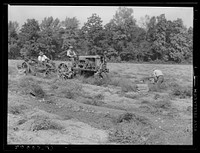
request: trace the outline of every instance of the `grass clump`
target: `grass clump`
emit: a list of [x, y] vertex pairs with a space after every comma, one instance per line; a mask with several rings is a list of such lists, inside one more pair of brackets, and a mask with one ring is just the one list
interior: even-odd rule
[[69, 89], [65, 89], [60, 92], [65, 96], [63, 97], [70, 99], [74, 99], [76, 94], [75, 95], [75, 91]]
[[58, 93], [59, 91], [59, 95], [60, 93], [62, 97], [63, 96], [66, 98], [70, 99], [74, 99], [78, 96], [81, 96], [83, 91], [82, 90], [82, 86], [79, 84], [70, 82], [66, 82], [65, 84], [60, 85], [59, 89]]
[[167, 100], [161, 100], [159, 101], [158, 101], [154, 103], [152, 103], [152, 106], [158, 109], [159, 108], [166, 110], [167, 110], [171, 109], [172, 105], [171, 101]]
[[43, 119], [39, 119], [35, 121], [33, 127], [32, 126], [32, 131], [47, 130], [51, 129], [52, 130], [62, 130], [63, 128], [64, 127], [54, 122], [49, 119], [45, 118], [41, 118]]
[[80, 78], [84, 84], [85, 83], [99, 86], [106, 86], [110, 85], [117, 86], [121, 87], [122, 91], [125, 92], [133, 91], [137, 91], [137, 85], [135, 84], [129, 79], [121, 77], [111, 77], [108, 75], [107, 77], [103, 78], [87, 77], [89, 78], [80, 77]]
[[127, 98], [134, 99], [138, 99], [139, 97], [139, 95], [127, 94], [123, 95]]
[[95, 94], [94, 99], [100, 100], [103, 100], [104, 99], [104, 95], [100, 93], [96, 95]]
[[30, 77], [24, 77], [20, 79], [19, 82], [19, 88], [21, 89], [22, 93], [27, 94], [31, 94], [31, 95], [36, 97], [39, 98], [44, 98], [46, 95], [45, 91], [42, 88], [37, 82], [34, 78]]
[[14, 115], [18, 115], [22, 113], [23, 113], [24, 110], [28, 108], [27, 106], [23, 105], [18, 105], [16, 106], [12, 106], [8, 108], [8, 112], [9, 112]]
[[123, 144], [139, 144], [143, 143], [141, 141], [141, 133], [140, 133], [138, 128], [132, 124], [130, 123], [126, 123], [128, 124], [121, 124], [116, 127], [113, 131], [109, 133], [109, 141], [112, 142]]
[[115, 126], [109, 133], [109, 141], [121, 144], [162, 144], [163, 142], [162, 135], [159, 136], [161, 137], [155, 137], [159, 134], [154, 130], [154, 125], [146, 118], [142, 116], [128, 112], [122, 114], [116, 118], [116, 122]]
[[133, 113], [127, 112], [125, 113], [124, 113], [118, 116], [115, 120], [116, 123], [123, 123], [123, 122], [125, 123], [130, 122], [128, 123], [132, 122], [137, 123], [135, 124], [144, 126], [151, 125], [151, 124], [148, 119], [144, 117]]
[[[109, 141], [112, 142], [116, 142], [122, 144], [145, 144], [145, 143], [148, 138], [150, 134], [151, 126], [147, 126], [150, 124], [144, 124], [144, 122], [147, 122], [142, 116], [140, 120], [140, 117], [134, 114], [128, 113], [126, 113], [120, 116], [117, 124], [113, 130], [109, 133]], [[143, 124], [139, 124], [140, 121]]]
[[173, 87], [171, 91], [171, 94], [176, 97], [183, 98], [191, 97], [192, 95], [192, 88], [188, 86], [184, 87], [178, 86], [177, 87]]

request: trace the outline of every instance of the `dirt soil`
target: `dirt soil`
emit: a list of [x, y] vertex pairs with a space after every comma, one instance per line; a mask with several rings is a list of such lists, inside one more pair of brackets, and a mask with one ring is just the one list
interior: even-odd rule
[[[171, 95], [170, 90], [166, 89], [161, 92], [153, 91], [142, 92], [140, 91], [133, 91], [123, 92], [120, 86], [110, 85], [106, 85], [98, 86], [94, 84], [84, 83], [78, 78], [64, 81], [55, 77], [49, 78], [45, 78], [34, 76], [27, 76], [19, 75], [15, 67], [17, 61], [9, 61], [8, 84], [8, 123], [7, 138], [8, 144], [141, 144], [182, 145], [192, 145], [193, 140], [192, 129], [192, 99], [188, 96], [181, 98], [177, 96]], [[165, 72], [167, 82], [173, 81], [181, 85], [187, 86], [192, 84], [192, 67], [187, 65], [151, 65], [127, 64], [123, 63], [113, 64], [109, 63], [108, 67], [110, 70], [110, 77], [115, 77], [128, 78], [133, 82], [151, 73], [151, 69], [156, 66]], [[33, 82], [38, 86], [37, 91], [32, 86], [31, 82]], [[40, 87], [42, 92], [38, 94]], [[180, 76], [181, 80], [176, 78]]]

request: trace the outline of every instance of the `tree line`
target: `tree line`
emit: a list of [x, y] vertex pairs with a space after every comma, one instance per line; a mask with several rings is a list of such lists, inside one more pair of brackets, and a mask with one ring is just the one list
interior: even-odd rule
[[80, 55], [88, 55], [103, 54], [106, 50], [108, 59], [113, 62], [128, 61], [146, 62], [155, 61], [180, 63], [184, 62], [191, 63], [193, 54], [193, 27], [186, 28], [183, 24], [183, 20], [179, 18], [173, 21], [165, 19], [165, 14], [150, 17], [147, 15], [140, 20], [140, 25], [138, 25], [137, 20], [134, 18], [133, 9], [120, 6], [113, 16], [109, 23], [108, 23], [103, 26], [101, 18], [95, 13], [90, 16], [81, 28], [79, 27], [80, 23], [75, 16], [72, 18], [66, 17], [64, 21], [60, 21], [58, 18], [54, 19], [53, 17], [45, 17], [40, 24], [34, 19], [27, 19], [20, 29], [17, 21], [9, 21], [8, 26], [8, 59], [22, 59], [28, 57], [37, 57], [39, 52], [42, 51], [49, 57], [54, 60], [65, 60], [65, 52], [68, 48], [69, 44], [73, 46], [76, 52]]

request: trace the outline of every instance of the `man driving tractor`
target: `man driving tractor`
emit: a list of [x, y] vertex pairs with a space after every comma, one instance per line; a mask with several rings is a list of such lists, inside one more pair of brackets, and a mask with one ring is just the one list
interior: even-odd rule
[[44, 53], [40, 51], [38, 58], [38, 61], [42, 63], [46, 61], [46, 60], [50, 60], [49, 59], [48, 57], [44, 55]]

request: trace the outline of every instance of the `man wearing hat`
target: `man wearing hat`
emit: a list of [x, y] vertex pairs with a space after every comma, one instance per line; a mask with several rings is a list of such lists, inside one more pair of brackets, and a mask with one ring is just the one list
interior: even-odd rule
[[44, 55], [44, 53], [40, 51], [38, 58], [38, 61], [42, 63], [43, 62], [45, 62], [45, 60], [49, 60], [49, 58], [48, 57]]
[[77, 55], [76, 54], [72, 49], [74, 47], [70, 46], [69, 45], [69, 49], [67, 51], [67, 56], [71, 58], [72, 58]]
[[73, 66], [74, 64], [75, 59], [74, 58], [76, 57], [76, 53], [74, 51], [72, 46], [69, 46], [69, 49], [67, 51], [67, 56], [71, 59], [72, 63]]

